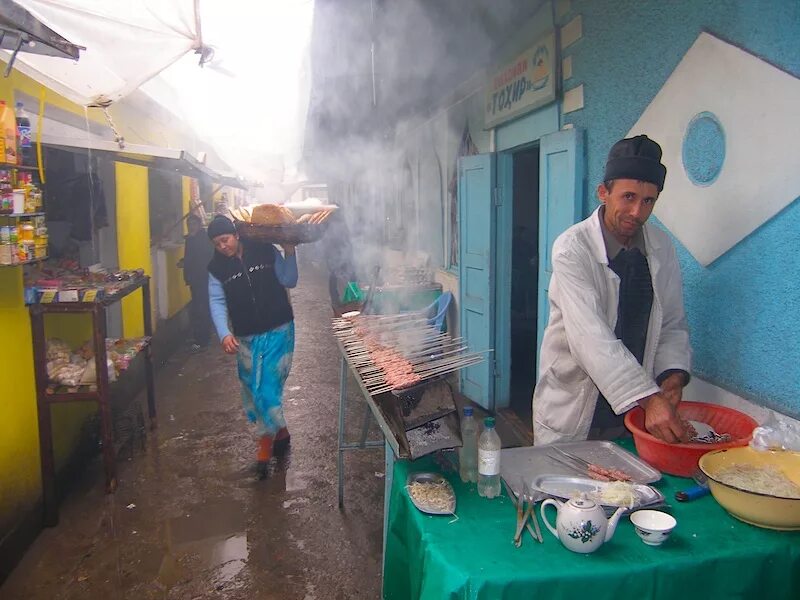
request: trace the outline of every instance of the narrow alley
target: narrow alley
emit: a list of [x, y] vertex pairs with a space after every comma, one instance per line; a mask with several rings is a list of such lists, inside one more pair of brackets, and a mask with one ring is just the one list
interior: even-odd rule
[[[255, 436], [241, 409], [235, 362], [214, 345], [206, 352], [191, 354], [187, 344], [161, 368], [157, 376], [158, 430], [148, 433], [146, 448], [133, 448], [132, 458], [119, 458], [119, 490], [110, 496], [104, 493], [101, 460], [95, 459], [61, 505], [60, 525], [43, 531], [0, 591], [2, 599], [68, 600], [73, 599], [299, 599], [376, 598], [380, 596], [383, 498], [383, 451], [377, 450], [350, 452], [346, 459], [345, 511], [337, 510], [336, 477], [339, 355], [330, 332], [330, 313], [324, 276], [311, 266], [301, 267], [299, 287], [292, 292], [297, 328], [297, 346], [283, 404], [293, 441], [289, 456], [276, 465], [266, 481], [255, 480]], [[361, 397], [352, 392], [349, 398], [351, 437], [356, 437], [364, 407]]]

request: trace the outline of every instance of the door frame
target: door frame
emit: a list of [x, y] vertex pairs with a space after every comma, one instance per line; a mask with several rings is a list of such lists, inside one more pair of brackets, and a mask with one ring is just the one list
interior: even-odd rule
[[494, 250], [496, 275], [495, 282], [495, 357], [496, 363], [494, 400], [496, 409], [510, 407], [511, 355], [511, 334], [510, 330], [511, 310], [511, 287], [514, 189], [513, 182], [513, 162], [514, 154], [540, 147], [540, 139], [529, 142], [497, 153], [497, 185], [500, 202], [497, 208], [495, 246]]

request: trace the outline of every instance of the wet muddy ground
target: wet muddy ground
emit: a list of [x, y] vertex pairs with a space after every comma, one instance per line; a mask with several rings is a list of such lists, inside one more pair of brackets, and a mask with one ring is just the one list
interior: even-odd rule
[[[148, 434], [145, 448], [119, 460], [119, 488], [115, 494], [106, 496], [100, 460], [92, 461], [61, 506], [60, 525], [42, 532], [0, 591], [3, 600], [132, 599], [372, 599], [380, 597], [384, 467], [382, 449], [347, 453], [346, 463], [345, 511], [337, 509], [336, 480], [339, 355], [330, 332], [330, 314], [325, 277], [309, 267], [301, 269], [301, 283], [292, 295], [296, 315], [297, 337], [294, 363], [283, 401], [292, 439], [290, 456], [275, 465], [266, 482], [255, 478], [256, 439], [241, 410], [234, 360], [216, 347], [194, 355], [185, 349], [172, 356], [157, 376], [158, 429]], [[348, 438], [357, 439], [364, 406], [359, 394], [350, 391]], [[380, 435], [373, 424], [371, 438]]]

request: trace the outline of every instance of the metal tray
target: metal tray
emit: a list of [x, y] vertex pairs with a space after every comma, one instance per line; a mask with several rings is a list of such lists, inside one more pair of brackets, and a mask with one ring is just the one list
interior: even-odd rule
[[[558, 475], [580, 477], [580, 473], [549, 457], [548, 453], [555, 454], [550, 445], [543, 446], [530, 446], [501, 450], [501, 475], [517, 495], [520, 491], [520, 477], [529, 482], [541, 475]], [[611, 441], [582, 441], [555, 444], [561, 449], [593, 463], [609, 468], [622, 470], [629, 474], [635, 483], [648, 484], [661, 480], [661, 473], [631, 453]]]
[[413, 483], [443, 483], [450, 495], [450, 504], [446, 510], [425, 503], [415, 498], [407, 487], [406, 491], [411, 501], [417, 509], [424, 513], [434, 515], [450, 515], [455, 513], [456, 505], [456, 497], [453, 489], [450, 483], [440, 474], [431, 472], [419, 472], [409, 474], [407, 481], [407, 486]]
[[[602, 495], [612, 482], [597, 481], [592, 479], [578, 477], [551, 475], [543, 475], [535, 478], [532, 482], [532, 488], [552, 497], [567, 499], [582, 494], [605, 507], [619, 508], [620, 504], [604, 501]], [[637, 510], [644, 507], [665, 503], [665, 497], [661, 492], [650, 486], [642, 484], [632, 484], [636, 500], [632, 507], [624, 506], [630, 510]]]

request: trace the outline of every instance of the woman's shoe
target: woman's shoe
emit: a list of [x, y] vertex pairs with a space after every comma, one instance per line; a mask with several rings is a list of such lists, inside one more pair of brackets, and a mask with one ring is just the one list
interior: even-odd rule
[[289, 448], [291, 442], [291, 438], [287, 428], [282, 428], [278, 433], [275, 439], [273, 447], [273, 451], [276, 456], [281, 456], [285, 455]]
[[257, 468], [257, 475], [260, 480], [266, 479], [268, 475], [268, 464], [273, 454], [273, 439], [270, 435], [265, 435], [260, 438], [257, 456], [258, 463]]

